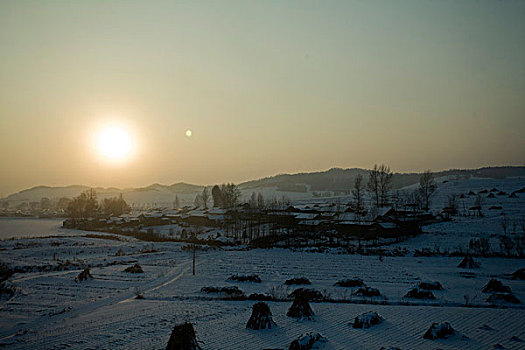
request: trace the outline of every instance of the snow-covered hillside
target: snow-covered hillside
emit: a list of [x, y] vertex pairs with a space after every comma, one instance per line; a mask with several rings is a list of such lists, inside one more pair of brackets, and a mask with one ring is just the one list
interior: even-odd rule
[[[285, 198], [293, 201], [318, 199], [333, 200], [344, 200], [350, 193], [355, 177], [359, 174], [363, 175], [366, 181], [368, 170], [360, 169], [339, 169], [335, 168], [327, 171], [320, 172], [293, 174], [283, 174], [257, 180], [249, 181], [239, 184], [241, 192], [241, 201], [247, 201], [253, 192], [260, 193], [268, 200]], [[162, 207], [171, 208], [176, 195], [181, 205], [193, 205], [196, 194], [202, 191], [205, 186], [182, 183], [177, 183], [172, 185], [155, 184], [140, 188], [95, 188], [100, 199], [118, 196], [121, 192], [127, 202], [137, 207]], [[71, 198], [76, 196], [90, 187], [84, 186], [70, 186], [60, 187], [38, 186], [12, 194], [1, 200], [10, 202], [11, 209], [22, 202], [39, 202], [41, 198], [58, 199], [64, 197]], [[495, 168], [483, 168], [472, 170], [449, 170], [436, 173], [437, 177], [455, 179], [464, 179], [479, 176], [485, 176], [489, 180], [494, 178], [505, 179], [510, 179], [517, 176], [525, 177], [525, 167], [497, 167]], [[392, 179], [395, 190], [408, 186], [417, 184], [420, 175], [416, 173], [395, 173]]]
[[[408, 240], [399, 246], [411, 249], [420, 248], [458, 250], [467, 251], [469, 242], [473, 238], [488, 238], [493, 250], [499, 250], [499, 241], [498, 237], [505, 234], [503, 227], [503, 221], [507, 223], [506, 233], [513, 236], [523, 235], [523, 225], [525, 221], [525, 193], [518, 193], [513, 196], [510, 195], [525, 187], [525, 178], [493, 179], [474, 178], [459, 180], [448, 178], [440, 178], [437, 182], [438, 187], [431, 203], [431, 210], [436, 214], [448, 205], [448, 198], [456, 195], [458, 208], [458, 215], [454, 216], [448, 221], [425, 226], [424, 233]], [[481, 199], [481, 208], [482, 217], [478, 216], [478, 211], [469, 209], [476, 205], [478, 195]], [[414, 190], [417, 186], [410, 186], [404, 190]]]

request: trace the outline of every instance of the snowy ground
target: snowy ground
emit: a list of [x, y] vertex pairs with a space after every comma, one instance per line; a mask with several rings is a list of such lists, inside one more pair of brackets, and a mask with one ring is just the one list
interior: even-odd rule
[[[0, 258], [12, 266], [24, 267], [54, 264], [53, 253], [64, 262], [66, 258], [72, 262], [71, 270], [16, 274], [10, 281], [19, 290], [11, 300], [2, 300], [0, 342], [9, 348], [130, 348], [163, 348], [175, 322], [192, 321], [205, 349], [236, 349], [285, 348], [294, 338], [307, 331], [317, 331], [329, 339], [323, 346], [328, 349], [369, 348], [378, 349], [382, 346], [397, 346], [404, 349], [423, 348], [466, 349], [488, 348], [498, 342], [510, 349], [523, 348], [523, 344], [509, 339], [514, 336], [525, 340], [524, 309], [519, 305], [504, 305], [508, 308], [488, 308], [487, 295], [480, 290], [493, 276], [509, 286], [520, 300], [525, 301], [525, 282], [504, 279], [504, 275], [523, 267], [523, 261], [516, 259], [480, 259], [481, 268], [474, 270], [474, 278], [464, 278], [457, 266], [459, 258], [384, 258], [347, 255], [294, 252], [279, 249], [243, 251], [210, 250], [197, 252], [197, 275], [191, 275], [191, 253], [175, 243], [152, 244], [75, 237], [39, 239], [1, 242]], [[309, 278], [313, 288], [334, 299], [346, 300], [353, 303], [311, 303], [316, 315], [313, 320], [296, 321], [284, 315], [291, 302], [269, 302], [278, 328], [262, 331], [253, 331], [244, 329], [255, 301], [223, 301], [217, 295], [200, 292], [203, 286], [237, 286], [246, 293], [272, 293], [284, 296], [294, 289], [283, 285], [286, 279], [301, 276]], [[433, 302], [402, 298], [410, 287], [424, 280], [439, 280], [445, 289], [435, 292], [436, 298]], [[335, 287], [334, 283], [342, 278], [361, 277], [367, 285], [379, 289], [386, 298], [362, 298], [349, 295], [355, 288]], [[437, 341], [423, 340], [422, 335], [432, 323], [449, 321], [458, 333], [450, 339]], [[385, 319], [384, 323], [367, 330], [355, 330], [349, 324], [357, 314], [375, 310]], [[231, 274], [259, 274], [263, 283], [235, 283], [226, 281]], [[77, 283], [73, 280], [86, 264], [97, 266], [91, 269], [94, 279]], [[124, 268], [138, 261], [146, 273], [136, 275], [123, 272]], [[475, 308], [463, 307], [466, 294]], [[138, 291], [145, 296], [144, 300], [133, 299]], [[361, 304], [361, 300], [389, 305]], [[126, 255], [116, 256], [120, 248]]]
[[[496, 236], [504, 233], [502, 225], [503, 214], [507, 222], [507, 234], [523, 234], [523, 222], [525, 222], [525, 193], [519, 194], [514, 198], [508, 197], [512, 192], [525, 187], [525, 178], [514, 178], [502, 180], [473, 178], [468, 180], [449, 180], [439, 179], [438, 184], [438, 189], [432, 200], [431, 210], [436, 213], [442, 208], [447, 206], [447, 197], [451, 195], [458, 195], [458, 209], [461, 215], [454, 216], [451, 221], [438, 223], [424, 227], [425, 233], [409, 240], [400, 246], [409, 250], [426, 248], [433, 249], [438, 248], [442, 250], [447, 249], [451, 251], [461, 249], [466, 252], [470, 239], [482, 237], [489, 238], [490, 243], [493, 250], [499, 250], [499, 241]], [[480, 194], [482, 198], [482, 217], [475, 216], [467, 209], [475, 205], [476, 196], [467, 194], [471, 191], [477, 194], [481, 191], [489, 191], [494, 188], [506, 193], [506, 195], [498, 195], [494, 192], [494, 198], [487, 198], [491, 192]], [[501, 209], [489, 209], [492, 207], [501, 207]], [[465, 198], [459, 198], [463, 194]]]
[[[211, 249], [197, 252], [196, 276], [191, 275], [192, 253], [179, 243], [147, 243], [124, 237], [117, 240], [87, 237], [87, 232], [60, 229], [44, 221], [41, 227], [27, 226], [38, 238], [0, 241], [0, 261], [20, 270], [6, 282], [16, 290], [14, 297], [0, 299], [0, 346], [11, 349], [90, 349], [165, 348], [172, 328], [176, 323], [191, 321], [203, 349], [241, 349], [287, 348], [291, 341], [307, 331], [319, 332], [328, 340], [320, 346], [325, 349], [377, 349], [394, 346], [404, 349], [492, 349], [496, 343], [507, 349], [525, 349], [525, 281], [510, 280], [505, 275], [525, 267], [524, 260], [505, 258], [480, 258], [481, 268], [470, 270], [456, 268], [461, 258], [443, 257], [385, 257], [339, 254], [335, 251], [324, 253], [295, 252], [283, 249], [259, 250]], [[263, 293], [283, 298], [297, 287], [284, 286], [284, 281], [293, 277], [307, 277], [313, 284], [308, 286], [339, 302], [310, 303], [315, 313], [314, 319], [298, 321], [286, 316], [291, 301], [268, 302], [277, 326], [269, 330], [257, 331], [245, 329], [254, 301], [221, 300], [221, 295], [201, 293], [201, 287], [237, 286], [246, 294]], [[428, 232], [400, 244], [411, 250], [438, 245], [442, 248], [468, 244], [471, 237], [503, 233], [498, 223], [502, 212], [493, 214], [487, 211], [485, 217], [459, 217], [451, 222], [430, 225], [424, 229]], [[523, 186], [523, 180], [472, 180], [444, 183], [436, 195], [435, 208], [450, 193], [476, 192], [494, 187], [506, 191], [515, 190]], [[491, 307], [481, 289], [493, 277], [511, 288], [522, 304], [501, 304]], [[339, 280], [358, 276], [369, 286], [380, 290], [382, 297], [364, 298], [350, 295], [357, 289], [333, 286]], [[445, 290], [434, 292], [436, 300], [421, 300], [404, 298], [405, 293], [422, 281], [439, 281]], [[456, 331], [451, 338], [443, 340], [425, 340], [423, 335], [433, 322], [449, 322]], [[369, 311], [376, 311], [385, 321], [368, 329], [353, 329], [350, 324], [356, 316]], [[501, 198], [500, 202], [509, 218], [516, 221], [525, 211], [522, 193], [519, 198]], [[233, 274], [258, 274], [262, 283], [226, 281]], [[94, 279], [75, 283], [74, 278], [88, 265]], [[132, 274], [122, 271], [137, 262], [143, 267], [144, 274]], [[136, 294], [143, 294], [144, 300], [135, 299]], [[472, 307], [465, 307], [466, 299]]]

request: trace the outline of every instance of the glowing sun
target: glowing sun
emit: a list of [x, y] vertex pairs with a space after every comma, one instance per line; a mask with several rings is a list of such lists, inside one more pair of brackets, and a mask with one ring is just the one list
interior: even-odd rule
[[98, 134], [97, 145], [99, 151], [101, 155], [112, 160], [123, 160], [129, 156], [131, 152], [133, 147], [131, 138], [129, 134], [123, 129], [119, 127], [110, 126], [105, 128]]

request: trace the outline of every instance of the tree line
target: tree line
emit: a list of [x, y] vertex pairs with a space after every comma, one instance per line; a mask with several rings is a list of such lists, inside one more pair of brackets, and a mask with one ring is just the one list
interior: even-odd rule
[[[212, 200], [212, 206], [218, 208], [231, 209], [236, 208], [239, 204], [241, 192], [237, 185], [230, 183], [226, 183], [221, 185], [216, 185], [212, 187], [211, 192], [206, 186], [202, 192], [196, 195], [194, 202], [194, 206], [203, 208], [207, 209]], [[178, 198], [177, 196], [175, 202], [178, 202]]]
[[118, 216], [130, 212], [131, 209], [124, 199], [122, 193], [117, 197], [105, 198], [99, 202], [97, 199], [97, 192], [93, 189], [89, 189], [84, 191], [78, 196], [72, 199], [67, 208], [68, 217], [75, 219], [83, 219], [101, 216]]
[[[351, 192], [354, 198], [354, 202], [356, 211], [358, 213], [364, 210], [364, 196], [366, 191], [368, 191], [376, 208], [394, 204], [390, 202], [391, 197], [390, 193], [392, 189], [392, 181], [393, 173], [389, 166], [383, 164], [379, 165], [375, 164], [373, 168], [369, 173], [368, 180], [366, 184], [363, 175], [359, 174], [355, 177]], [[418, 207], [419, 209], [428, 210], [430, 205], [431, 198], [437, 188], [435, 182], [434, 175], [430, 169], [424, 172], [420, 177], [419, 182], [419, 187], [405, 198], [405, 204]]]

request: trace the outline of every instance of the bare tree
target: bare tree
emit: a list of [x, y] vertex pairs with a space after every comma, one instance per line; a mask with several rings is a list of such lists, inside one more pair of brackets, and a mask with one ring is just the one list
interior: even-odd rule
[[482, 195], [478, 193], [478, 194], [475, 199], [475, 206], [477, 209], [477, 215], [481, 217], [483, 216], [482, 211], [481, 213], [482, 207], [483, 205], [485, 200], [483, 196]]
[[211, 193], [213, 201], [213, 206], [216, 207], [223, 207], [223, 197], [221, 188], [217, 185], [216, 185], [212, 187]]
[[63, 210], [67, 210], [68, 207], [70, 202], [72, 201], [71, 198], [63, 197], [59, 199], [57, 205], [57, 209]]
[[504, 232], [504, 235], [508, 234], [507, 233], [508, 221], [505, 213], [503, 211], [501, 218], [501, 225]]
[[510, 237], [506, 236], [499, 236], [500, 243], [500, 247], [501, 251], [505, 253], [507, 256], [511, 255], [512, 251], [515, 246], [515, 243]]
[[447, 206], [450, 210], [450, 211], [454, 216], [456, 212], [457, 214], [458, 201], [458, 197], [456, 194], [452, 194], [447, 196]]
[[431, 196], [433, 195], [436, 189], [435, 181], [434, 176], [430, 169], [428, 169], [421, 175], [419, 183], [419, 192], [424, 200], [425, 210], [429, 210]]
[[97, 200], [97, 195], [95, 190], [90, 189], [83, 192], [77, 197], [76, 197], [69, 203], [68, 208], [68, 217], [75, 219], [83, 219], [93, 217], [95, 217], [98, 212], [99, 206]]
[[125, 201], [123, 197], [122, 192], [119, 197], [107, 198], [103, 199], [101, 206], [102, 212], [107, 216], [119, 216], [130, 211], [130, 207]]
[[475, 206], [483, 207], [481, 206], [483, 205], [485, 201], [482, 195], [478, 194], [477, 195], [475, 199]]
[[201, 194], [201, 200], [204, 208], [207, 209], [208, 202], [210, 198], [210, 193], [207, 187], [204, 187], [204, 188]]
[[251, 209], [257, 208], [257, 194], [254, 192], [252, 192], [249, 202], [248, 202]]
[[390, 168], [391, 167], [389, 167], [385, 165], [381, 165], [380, 167], [379, 165], [379, 186], [381, 198], [381, 205], [384, 206], [388, 204], [388, 194], [392, 187], [392, 180], [393, 174]]
[[392, 180], [393, 174], [390, 168], [384, 164], [380, 165], [375, 164], [373, 168], [370, 172], [368, 184], [368, 190], [374, 195], [375, 199], [376, 207], [383, 206], [387, 205], [388, 199], [387, 201], [388, 194], [391, 189], [392, 185]]
[[92, 189], [89, 189], [84, 192], [86, 196], [86, 205], [85, 209], [86, 217], [95, 217], [98, 211], [99, 207], [99, 205], [97, 201], [97, 194], [95, 190], [91, 188]]
[[285, 208], [291, 205], [291, 201], [287, 196], [283, 194], [279, 202], [280, 206], [283, 206], [281, 207]]
[[223, 207], [228, 209], [237, 207], [239, 200], [241, 194], [240, 191], [236, 185], [232, 183], [226, 183], [228, 184], [223, 184], [221, 187]]
[[375, 198], [376, 207], [379, 207], [380, 203], [379, 201], [380, 199], [380, 193], [379, 170], [377, 164], [376, 164], [372, 170], [370, 170], [368, 182], [367, 186], [368, 190]]
[[265, 206], [265, 201], [262, 194], [259, 192], [257, 196], [257, 206], [259, 209], [263, 209]]
[[40, 201], [40, 208], [44, 210], [49, 209], [51, 209], [52, 206], [51, 201], [50, 199], [46, 197], [42, 197]]
[[177, 194], [175, 197], [175, 199], [173, 203], [173, 208], [176, 209], [180, 208], [180, 202]]
[[363, 196], [364, 189], [363, 176], [359, 173], [354, 180], [354, 182], [352, 192], [353, 195], [355, 200], [356, 211], [358, 215], [362, 208]]
[[194, 206], [198, 208], [199, 208], [203, 206], [202, 195], [201, 193], [198, 193], [195, 198], [194, 201]]

